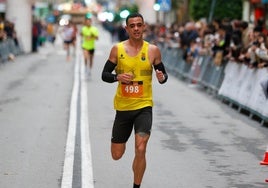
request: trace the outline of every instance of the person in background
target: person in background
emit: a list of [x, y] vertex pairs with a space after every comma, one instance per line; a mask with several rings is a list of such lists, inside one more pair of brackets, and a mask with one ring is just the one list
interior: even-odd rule
[[[168, 78], [164, 65], [162, 62], [161, 53], [158, 47], [145, 41], [143, 38], [143, 34], [145, 30], [145, 23], [142, 15], [138, 13], [132, 13], [126, 19], [126, 24], [125, 28], [129, 36], [127, 40], [120, 42], [112, 47], [109, 57], [102, 71], [102, 80], [109, 83], [118, 82], [118, 86], [114, 100], [114, 106], [116, 113], [112, 131], [111, 146], [111, 155], [114, 160], [119, 160], [123, 155], [125, 151], [127, 142], [134, 128], [135, 134], [135, 154], [132, 166], [134, 177], [133, 184], [133, 188], [139, 188], [141, 184], [146, 167], [146, 150], [148, 141], [150, 137], [152, 124], [152, 108], [153, 104], [152, 89], [152, 80], [153, 68], [155, 71], [156, 77], [159, 83], [162, 84], [166, 82]], [[113, 72], [115, 69], [115, 75]]]
[[64, 49], [65, 49], [67, 54], [66, 55], [66, 60], [69, 61], [70, 61], [71, 57], [70, 52], [70, 46], [71, 46], [73, 42], [73, 38], [74, 28], [73, 29], [72, 24], [70, 20], [67, 25], [64, 26], [62, 33], [62, 35], [64, 43]]
[[4, 30], [4, 22], [1, 18], [0, 16], [0, 42], [4, 40], [6, 38], [6, 34]]
[[38, 48], [38, 38], [39, 36], [38, 25], [37, 21], [34, 21], [32, 25], [32, 52], [37, 52]]
[[89, 75], [90, 75], [92, 67], [93, 67], [93, 61], [95, 49], [95, 41], [98, 40], [99, 34], [98, 29], [94, 26], [92, 24], [92, 15], [90, 14], [86, 14], [85, 21], [85, 23], [81, 30], [82, 42], [83, 53], [84, 57], [84, 61], [86, 69], [85, 69], [88, 74]]
[[47, 26], [47, 40], [53, 44], [54, 44], [56, 37], [56, 31], [55, 27], [53, 23], [48, 23]]
[[117, 29], [118, 31], [117, 30], [118, 35], [118, 39], [119, 41], [123, 41], [128, 39], [128, 35], [123, 25], [121, 24], [120, 24]]

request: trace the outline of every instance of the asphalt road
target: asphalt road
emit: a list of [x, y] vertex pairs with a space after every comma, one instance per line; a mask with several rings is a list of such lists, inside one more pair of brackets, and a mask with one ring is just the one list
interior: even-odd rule
[[20, 187], [37, 188], [59, 187], [62, 174], [62, 167], [64, 156], [64, 149], [66, 142], [67, 127], [69, 116], [69, 110], [73, 79], [73, 70], [74, 64], [65, 62], [64, 56], [60, 44], [59, 48], [48, 45], [47, 47], [40, 48], [39, 53], [33, 54], [22, 55], [16, 58], [14, 62], [7, 62], [0, 65], [0, 163], [0, 188], [16, 188]]
[[[55, 46], [47, 46], [41, 49], [39, 53], [20, 56], [16, 58], [15, 62], [9, 62], [0, 66], [0, 188], [16, 188], [20, 187], [35, 188], [56, 188], [61, 187], [65, 170], [72, 172], [67, 175], [66, 187], [99, 188], [123, 188], [132, 187], [133, 179], [131, 170], [134, 149], [133, 134], [128, 143], [126, 153], [120, 161], [113, 161], [110, 155], [110, 139], [112, 126], [115, 113], [113, 107], [113, 99], [117, 83], [109, 84], [101, 81], [101, 70], [107, 58], [112, 45], [109, 34], [100, 28], [101, 34], [97, 46], [93, 71], [90, 79], [85, 79], [83, 71], [81, 52], [69, 62], [65, 62], [65, 54], [59, 41]], [[191, 87], [186, 83], [170, 75], [168, 82], [164, 85], [160, 85], [154, 79], [154, 115], [152, 135], [148, 144], [147, 157], [147, 168], [142, 186], [146, 188], [190, 188], [263, 188], [268, 186], [264, 181], [268, 176], [268, 167], [258, 164], [263, 158], [268, 142], [268, 129], [257, 122], [238, 112], [198, 87]], [[65, 154], [68, 143], [72, 143], [74, 147], [72, 152]], [[73, 142], [68, 142], [68, 137], [70, 130], [74, 131]], [[69, 164], [69, 168], [63, 169], [65, 164]]]

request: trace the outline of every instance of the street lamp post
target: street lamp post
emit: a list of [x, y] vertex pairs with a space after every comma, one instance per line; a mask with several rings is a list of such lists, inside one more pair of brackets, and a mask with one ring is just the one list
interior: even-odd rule
[[159, 23], [160, 21], [159, 17], [160, 5], [157, 3], [155, 3], [154, 6], [155, 7], [153, 7], [156, 12], [156, 22]]
[[208, 21], [211, 22], [213, 18], [214, 11], [216, 3], [216, 0], [212, 0], [210, 11], [209, 17]]

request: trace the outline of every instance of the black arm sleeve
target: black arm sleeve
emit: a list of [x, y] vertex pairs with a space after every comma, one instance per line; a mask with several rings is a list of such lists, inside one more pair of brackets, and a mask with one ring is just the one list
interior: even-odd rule
[[164, 75], [165, 79], [161, 82], [158, 82], [162, 84], [166, 82], [168, 78], [168, 74], [166, 72], [164, 64], [162, 62], [156, 65], [154, 65], [154, 69], [157, 70], [162, 71], [162, 72]]
[[102, 72], [102, 80], [109, 83], [112, 83], [117, 81], [117, 75], [112, 73], [116, 66], [116, 64], [108, 60], [107, 60]]

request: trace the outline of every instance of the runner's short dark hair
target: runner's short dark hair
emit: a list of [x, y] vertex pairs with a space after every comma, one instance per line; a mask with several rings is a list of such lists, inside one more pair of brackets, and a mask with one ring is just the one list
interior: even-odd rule
[[128, 25], [128, 20], [131, 18], [139, 17], [143, 19], [141, 20], [144, 21], [143, 16], [139, 13], [132, 13], [128, 15], [126, 19], [126, 25]]

